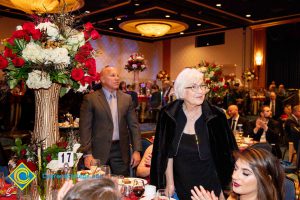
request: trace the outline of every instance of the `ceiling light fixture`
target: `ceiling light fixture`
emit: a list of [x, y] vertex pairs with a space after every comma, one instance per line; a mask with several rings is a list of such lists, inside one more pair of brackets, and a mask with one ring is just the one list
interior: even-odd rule
[[188, 25], [182, 22], [180, 22], [175, 20], [163, 19], [141, 19], [137, 20], [134, 20], [126, 21], [120, 24], [119, 27], [123, 30], [134, 33], [141, 34], [142, 36], [151, 37], [160, 37], [166, 34], [178, 33], [183, 31], [187, 29]]
[[141, 5], [138, 3], [133, 4], [136, 6], [137, 6]]
[[109, 30], [113, 30], [115, 28], [110, 27]]
[[66, 0], [62, 1], [56, 0], [51, 1], [41, 0], [0, 0], [0, 5], [14, 9], [21, 10], [28, 14], [45, 13], [60, 13], [63, 7], [65, 12], [68, 12], [80, 9], [84, 5], [84, 1], [82, 0]]
[[117, 17], [117, 18], [115, 19], [119, 21], [123, 19], [121, 17]]
[[219, 3], [215, 5], [217, 6], [215, 7], [221, 7], [223, 5]]
[[197, 26], [201, 26], [203, 24], [198, 23]]
[[251, 17], [251, 14], [246, 14], [247, 19], [248, 18]]
[[170, 18], [170, 15], [165, 15], [166, 18]]
[[136, 29], [143, 35], [149, 37], [159, 37], [164, 35], [170, 30], [171, 26], [169, 24], [161, 23], [153, 23], [149, 22], [151, 23], [144, 23], [138, 24], [136, 25]]

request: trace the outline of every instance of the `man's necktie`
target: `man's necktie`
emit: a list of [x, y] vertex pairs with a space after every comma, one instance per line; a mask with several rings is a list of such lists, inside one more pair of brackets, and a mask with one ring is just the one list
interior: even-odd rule
[[234, 131], [236, 120], [232, 120], [231, 130]]
[[272, 101], [272, 108], [271, 106], [272, 116], [276, 115], [275, 114], [275, 101]]
[[116, 130], [118, 130], [118, 118], [117, 101], [116, 97], [113, 93], [112, 95], [111, 93], [110, 98], [109, 104], [110, 108], [113, 121], [114, 129], [113, 134], [113, 138], [111, 139], [115, 140], [119, 140], [119, 136]]

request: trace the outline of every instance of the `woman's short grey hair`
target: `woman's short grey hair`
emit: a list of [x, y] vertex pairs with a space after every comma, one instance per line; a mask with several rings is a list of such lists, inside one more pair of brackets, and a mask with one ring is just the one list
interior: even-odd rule
[[203, 77], [204, 77], [203, 73], [198, 70], [194, 68], [185, 68], [179, 73], [175, 81], [174, 86], [174, 91], [177, 98], [178, 99], [182, 99], [184, 96], [184, 91], [185, 87], [188, 87], [194, 84], [199, 84], [200, 81], [203, 81]]

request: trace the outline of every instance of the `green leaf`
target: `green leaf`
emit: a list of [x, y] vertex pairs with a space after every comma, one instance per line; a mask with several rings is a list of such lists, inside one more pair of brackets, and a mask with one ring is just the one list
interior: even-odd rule
[[16, 138], [15, 141], [16, 146], [21, 146], [22, 144], [22, 140], [20, 138]]
[[10, 79], [9, 81], [8, 79], [8, 84], [10, 88], [11, 89], [15, 88], [18, 83], [18, 80], [16, 79]]
[[67, 88], [66, 87], [62, 87], [60, 91], [60, 97], [63, 97], [67, 92]]

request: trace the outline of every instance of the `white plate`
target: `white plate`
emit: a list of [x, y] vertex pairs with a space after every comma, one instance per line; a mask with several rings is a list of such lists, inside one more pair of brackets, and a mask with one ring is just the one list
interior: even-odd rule
[[128, 178], [123, 178], [129, 180], [130, 182], [131, 183], [126, 183], [122, 182], [122, 179], [119, 179], [119, 184], [124, 184], [133, 186], [134, 183], [134, 179], [135, 180], [143, 181], [145, 186], [146, 185], [148, 184], [147, 180], [139, 178], [138, 178], [126, 177]]

